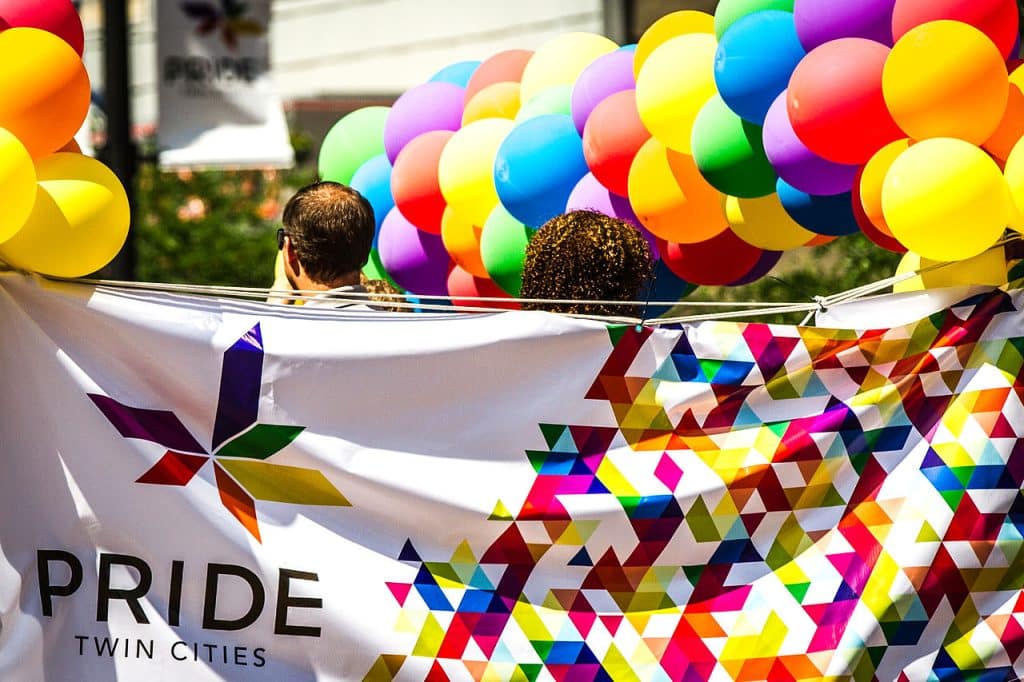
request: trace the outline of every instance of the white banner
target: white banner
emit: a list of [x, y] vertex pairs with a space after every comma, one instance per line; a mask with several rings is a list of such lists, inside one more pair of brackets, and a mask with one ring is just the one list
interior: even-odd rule
[[290, 167], [294, 161], [287, 125], [280, 101], [272, 86], [269, 57], [270, 0], [227, 1], [207, 0], [162, 0], [157, 3], [159, 106], [158, 141], [161, 167], [215, 168]]
[[459, 680], [1019, 679], [1024, 672], [1024, 319], [1020, 292], [986, 291], [905, 326], [862, 332], [716, 321], [684, 329], [640, 330], [534, 312], [419, 315], [313, 309], [43, 282], [7, 273], [0, 286], [0, 681]]

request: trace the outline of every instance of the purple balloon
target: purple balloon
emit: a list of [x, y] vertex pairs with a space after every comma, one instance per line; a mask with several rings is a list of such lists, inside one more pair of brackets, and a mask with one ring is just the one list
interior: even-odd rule
[[891, 46], [894, 42], [892, 32], [892, 17], [895, 0], [794, 0], [794, 16], [798, 38], [807, 52], [827, 42], [837, 39], [851, 37], [867, 38]]
[[809, 194], [818, 195], [833, 195], [846, 192], [851, 189], [859, 167], [832, 162], [815, 154], [802, 143], [794, 131], [787, 112], [787, 91], [783, 91], [776, 99], [768, 111], [762, 131], [765, 152], [777, 174], [789, 184]]
[[571, 97], [571, 115], [578, 132], [582, 135], [586, 121], [595, 107], [608, 96], [620, 91], [634, 89], [636, 85], [633, 73], [633, 51], [617, 50], [598, 58], [585, 68], [574, 85]]
[[729, 284], [729, 286], [739, 286], [749, 284], [760, 279], [769, 273], [781, 258], [783, 252], [779, 251], [764, 251], [755, 265], [748, 273], [741, 278]]
[[409, 141], [423, 133], [435, 130], [446, 130], [457, 131], [461, 126], [464, 104], [465, 89], [454, 84], [441, 81], [435, 81], [422, 84], [409, 89], [396, 100], [386, 119], [384, 129], [384, 146], [389, 160], [393, 165], [399, 153]]
[[566, 211], [583, 210], [593, 210], [629, 223], [636, 228], [649, 244], [653, 259], [658, 260], [660, 256], [656, 243], [656, 237], [647, 230], [640, 222], [627, 199], [611, 192], [600, 183], [592, 173], [588, 173], [579, 181], [567, 200]]
[[450, 267], [450, 258], [440, 235], [431, 234], [417, 228], [395, 208], [388, 213], [381, 226], [378, 242], [379, 255], [384, 268], [398, 285], [412, 293], [422, 296], [447, 296], [447, 278]]

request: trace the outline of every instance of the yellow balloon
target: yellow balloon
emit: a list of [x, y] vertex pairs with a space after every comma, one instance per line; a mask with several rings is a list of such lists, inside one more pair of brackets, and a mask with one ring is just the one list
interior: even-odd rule
[[515, 119], [520, 107], [520, 84], [516, 82], [499, 82], [484, 87], [471, 98], [465, 105], [462, 121], [462, 127], [475, 121], [490, 118], [502, 118], [511, 120]]
[[973, 144], [954, 138], [935, 138], [919, 142], [905, 150], [892, 164], [884, 180], [882, 191], [882, 206], [884, 218], [894, 237], [910, 250], [932, 260], [945, 261], [963, 260], [977, 255], [994, 245], [1015, 214], [1007, 182], [991, 157]]
[[1001, 286], [1007, 283], [1007, 265], [1005, 251], [1002, 247], [996, 247], [966, 260], [950, 263], [930, 260], [908, 251], [901, 260], [896, 271], [896, 276], [917, 272], [917, 276], [893, 284], [893, 293], [904, 293], [932, 289], [972, 285]]
[[514, 126], [513, 120], [498, 118], [489, 118], [473, 122], [455, 132], [446, 144], [439, 159], [438, 175], [439, 185], [446, 202], [473, 224], [483, 225], [491, 211], [499, 202], [493, 175], [493, 165], [500, 145]]
[[38, 181], [35, 205], [24, 226], [12, 238], [0, 245], [0, 257], [16, 267], [58, 277], [79, 277], [100, 269], [116, 256], [126, 239], [130, 221], [130, 209], [124, 189], [115, 175], [106, 166], [92, 158], [72, 153], [56, 153], [38, 161], [36, 167]]
[[570, 85], [574, 83], [585, 68], [599, 57], [619, 49], [615, 42], [604, 36], [583, 32], [575, 32], [562, 35], [547, 42], [537, 50], [527, 63], [522, 75], [520, 100], [526, 103], [541, 91], [556, 85]]
[[443, 213], [441, 228], [442, 241], [449, 254], [456, 264], [477, 277], [490, 278], [483, 263], [480, 248], [482, 228], [473, 224], [448, 206]]
[[640, 73], [648, 58], [663, 44], [676, 37], [691, 34], [710, 34], [713, 38], [715, 34], [714, 17], [708, 13], [692, 10], [681, 10], [665, 15], [653, 23], [642, 35], [635, 49], [633, 68], [635, 77], [639, 78]]
[[1010, 153], [1005, 164], [1004, 175], [1010, 190], [1014, 211], [1009, 225], [1020, 232], [1024, 227], [1024, 140], [1018, 141]]
[[32, 211], [36, 198], [36, 171], [30, 154], [17, 137], [5, 129], [0, 128], [0, 203], [3, 207], [2, 219], [0, 219], [0, 243], [9, 240], [22, 228]]
[[858, 193], [861, 205], [868, 220], [880, 231], [889, 236], [893, 236], [883, 216], [881, 196], [884, 180], [892, 163], [907, 149], [911, 146], [911, 142], [907, 137], [890, 143], [878, 150], [865, 165], [860, 174]]
[[631, 165], [628, 178], [628, 195], [632, 208], [643, 225], [656, 236], [671, 242], [689, 244], [705, 241], [723, 232], [728, 227], [722, 205], [722, 195], [707, 182], [700, 173], [692, 157], [669, 149], [652, 136], [638, 151]]
[[886, 60], [882, 76], [883, 96], [893, 119], [908, 136], [916, 140], [940, 137], [954, 137], [979, 145], [986, 141], [997, 129], [1007, 106], [1009, 84], [1005, 63], [999, 50], [986, 35], [973, 26], [957, 21], [941, 20], [924, 23], [912, 29], [897, 41]]
[[782, 205], [777, 193], [773, 193], [768, 196], [750, 199], [731, 196], [725, 197], [725, 212], [730, 227], [745, 242], [763, 249], [774, 251], [782, 251], [803, 246], [815, 239], [818, 235], [802, 227], [792, 219]]
[[717, 42], [713, 34], [695, 33], [670, 39], [655, 50], [639, 72], [636, 85], [636, 103], [641, 120], [649, 132], [668, 147], [684, 153], [692, 153], [691, 136], [696, 117], [705, 104], [717, 91], [714, 79], [714, 65]]

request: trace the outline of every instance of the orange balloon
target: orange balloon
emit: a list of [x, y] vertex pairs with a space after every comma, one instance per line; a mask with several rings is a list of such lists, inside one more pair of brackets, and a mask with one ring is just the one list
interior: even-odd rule
[[442, 218], [441, 229], [441, 235], [444, 246], [455, 263], [475, 277], [490, 278], [483, 262], [480, 249], [482, 228], [474, 225], [449, 206], [445, 210]]
[[912, 29], [896, 42], [885, 63], [882, 79], [884, 99], [894, 120], [909, 137], [918, 140], [940, 137], [957, 138], [980, 146], [996, 131], [1006, 109], [1009, 89], [1005, 61], [993, 42], [978, 29], [959, 21], [941, 20], [923, 24]]
[[655, 138], [650, 138], [638, 151], [630, 168], [628, 180], [628, 192], [630, 203], [640, 222], [658, 237], [667, 241], [684, 244], [703, 242], [722, 233], [728, 226], [723, 207], [722, 195], [706, 181], [699, 171], [692, 157], [669, 149]]
[[501, 82], [486, 86], [468, 100], [465, 106], [462, 119], [462, 125], [464, 126], [475, 121], [487, 118], [502, 118], [514, 120], [520, 108], [520, 86], [518, 82]]
[[84, 64], [75, 49], [56, 35], [39, 29], [18, 27], [0, 32], [0, 91], [0, 126], [10, 131], [20, 139], [33, 157], [39, 158], [60, 149], [78, 131], [88, 112], [90, 97], [90, 83]]
[[995, 132], [982, 146], [999, 161], [1005, 162], [1016, 143], [1024, 136], [1024, 69], [1018, 67], [1009, 75], [1009, 95], [1006, 110], [1000, 123]]
[[81, 154], [82, 152], [81, 147], [77, 141], [73, 136], [67, 143], [57, 150], [59, 152], [73, 153], [77, 153]]
[[830, 243], [838, 238], [837, 236], [823, 235], [816, 235], [816, 236], [807, 242], [806, 242], [805, 246], [810, 247], [814, 247], [824, 245]]
[[912, 143], [909, 139], [893, 141], [874, 154], [860, 172], [855, 182], [859, 187], [860, 200], [866, 219], [886, 236], [893, 236], [885, 220], [882, 210], [882, 188], [885, 177], [891, 165], [900, 154], [909, 148]]

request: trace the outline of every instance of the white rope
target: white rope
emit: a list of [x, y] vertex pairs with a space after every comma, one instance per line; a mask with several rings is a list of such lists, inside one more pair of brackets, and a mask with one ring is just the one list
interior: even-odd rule
[[[633, 324], [652, 327], [714, 320], [741, 319], [793, 313], [807, 313], [800, 325], [810, 324], [816, 312], [824, 312], [834, 306], [859, 300], [917, 276], [955, 264], [955, 262], [940, 262], [916, 271], [896, 275], [827, 296], [815, 295], [812, 301], [802, 302], [694, 301], [650, 301], [645, 305], [663, 308], [714, 308], [716, 312], [647, 319], [629, 315], [615, 316], [561, 313], [565, 316], [617, 324]], [[405, 294], [345, 292], [331, 295], [331, 300], [343, 304], [371, 304], [375, 302], [409, 311], [432, 311], [452, 313], [492, 313], [507, 312], [507, 308], [485, 305], [489, 303], [548, 304], [583, 304], [639, 308], [642, 302], [625, 301], [483, 297], [421, 296]], [[288, 301], [304, 301], [323, 295], [320, 290], [278, 290], [266, 288], [144, 282], [80, 278], [46, 278], [57, 281], [123, 290], [135, 290], [241, 299]], [[996, 243], [990, 250], [1021, 239], [1018, 234]], [[483, 305], [448, 305], [444, 303], [430, 303], [437, 301], [450, 303], [459, 300]], [[329, 310], [331, 309], [311, 306], [304, 309]]]

